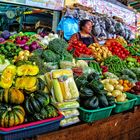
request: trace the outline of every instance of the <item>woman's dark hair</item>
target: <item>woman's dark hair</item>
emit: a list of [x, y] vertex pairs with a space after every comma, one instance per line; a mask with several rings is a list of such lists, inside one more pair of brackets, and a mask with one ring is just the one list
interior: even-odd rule
[[88, 22], [93, 22], [91, 20], [85, 19], [86, 20], [81, 20], [79, 25], [79, 29], [82, 30], [82, 26], [83, 28], [87, 23]]

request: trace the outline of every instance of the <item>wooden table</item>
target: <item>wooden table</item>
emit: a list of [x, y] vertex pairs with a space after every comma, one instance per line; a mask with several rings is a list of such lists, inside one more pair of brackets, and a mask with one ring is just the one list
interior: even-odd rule
[[140, 140], [140, 107], [138, 107], [133, 110], [133, 111], [125, 113], [114, 115], [106, 119], [90, 124], [81, 124], [64, 129], [54, 132], [48, 134], [40, 135], [35, 138], [35, 140]]

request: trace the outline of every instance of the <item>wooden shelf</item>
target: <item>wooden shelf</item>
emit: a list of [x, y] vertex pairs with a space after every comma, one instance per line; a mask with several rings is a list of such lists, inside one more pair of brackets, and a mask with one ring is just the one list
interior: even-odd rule
[[48, 134], [40, 135], [35, 138], [35, 140], [140, 140], [140, 107], [133, 111], [126, 113], [118, 114], [110, 117], [110, 118], [95, 122], [96, 123], [90, 124], [81, 124], [64, 129], [54, 132]]

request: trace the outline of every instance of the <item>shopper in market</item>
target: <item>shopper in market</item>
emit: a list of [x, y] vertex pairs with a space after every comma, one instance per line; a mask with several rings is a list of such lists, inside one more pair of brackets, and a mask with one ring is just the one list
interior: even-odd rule
[[80, 31], [72, 36], [70, 40], [69, 39], [69, 43], [73, 42], [75, 40], [81, 41], [88, 46], [93, 43], [97, 43], [98, 42], [94, 35], [91, 34], [92, 28], [94, 24], [93, 23], [91, 20], [86, 19], [81, 21], [80, 20], [79, 29]]

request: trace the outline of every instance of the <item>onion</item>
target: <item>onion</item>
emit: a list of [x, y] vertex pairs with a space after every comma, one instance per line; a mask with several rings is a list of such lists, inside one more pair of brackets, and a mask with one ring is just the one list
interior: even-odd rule
[[25, 50], [29, 50], [29, 46], [27, 45], [26, 45], [22, 48]]

